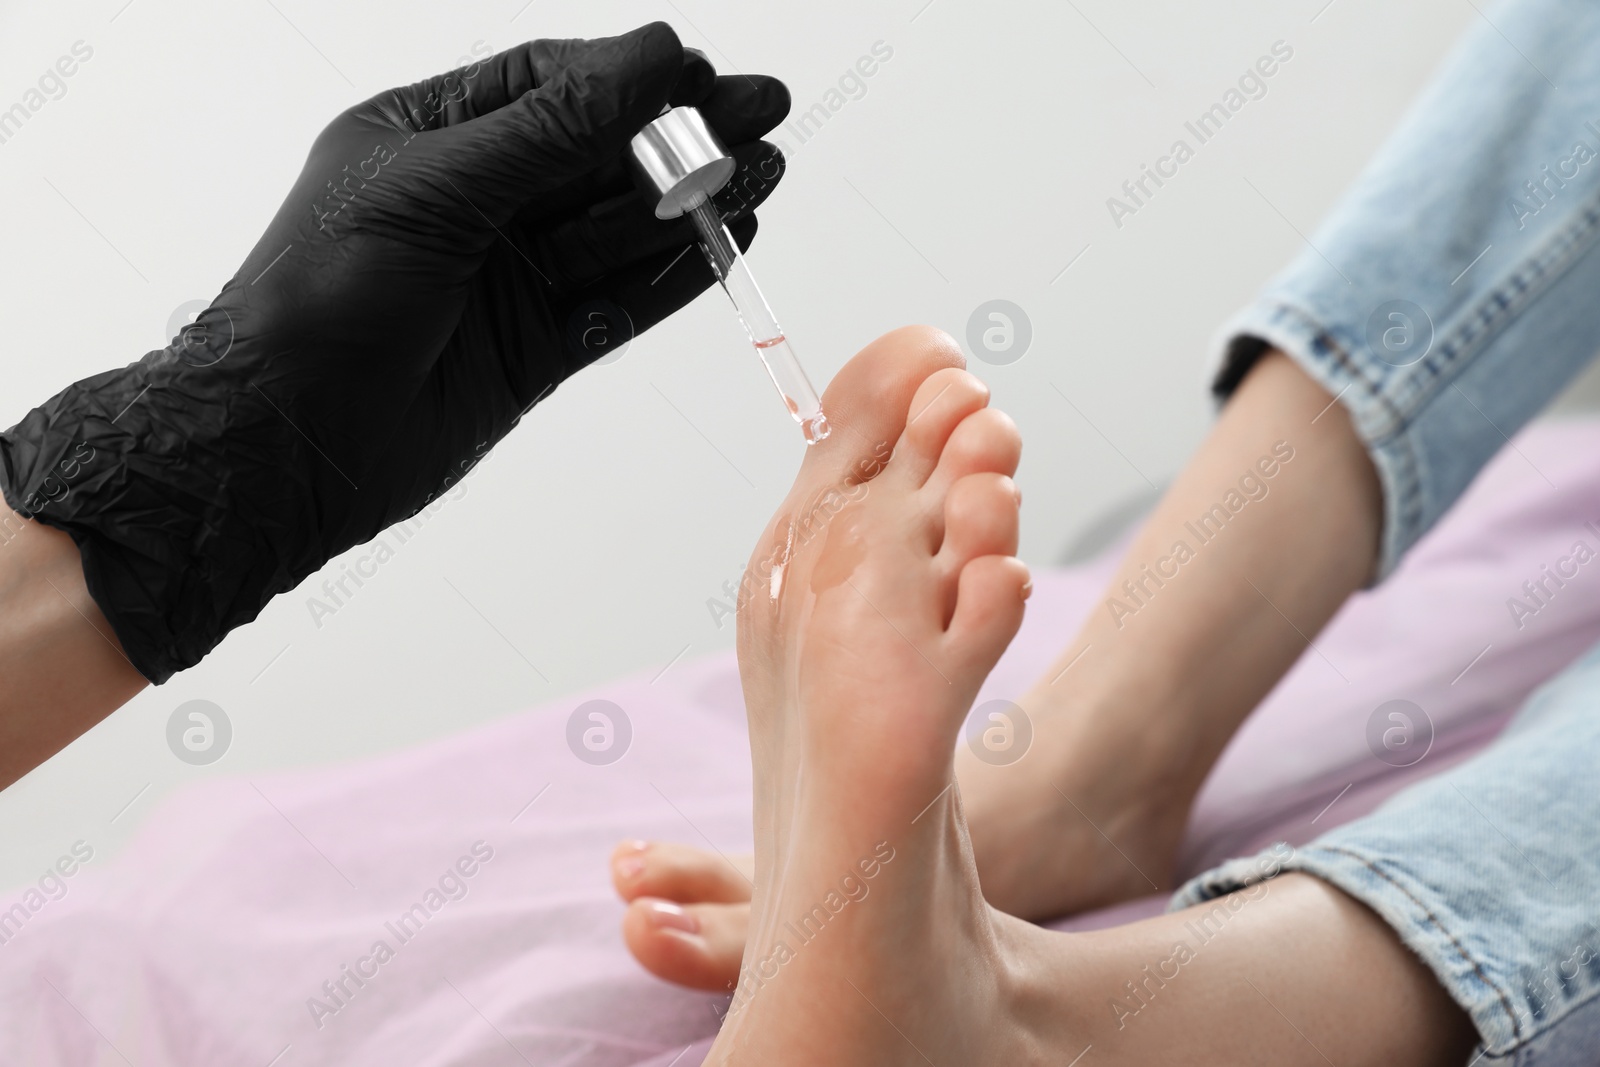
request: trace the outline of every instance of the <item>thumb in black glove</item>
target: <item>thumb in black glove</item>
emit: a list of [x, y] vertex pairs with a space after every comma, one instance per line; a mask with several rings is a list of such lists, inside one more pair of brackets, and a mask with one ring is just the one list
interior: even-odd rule
[[[658, 22], [613, 39], [535, 41], [445, 75], [381, 94], [341, 114], [318, 137], [298, 181], [259, 243], [195, 325], [166, 349], [69, 387], [0, 437], [0, 487], [11, 507], [71, 534], [80, 548], [88, 588], [139, 671], [156, 684], [199, 660], [230, 631], [336, 554], [411, 515], [466, 469], [557, 384], [607, 350], [583, 345], [596, 307], [620, 330], [642, 333], [715, 281], [701, 256], [682, 254], [694, 238], [688, 220], [659, 221], [622, 164], [627, 143], [669, 103], [698, 105], [740, 164], [730, 227], [743, 247], [755, 234], [754, 209], [782, 174], [782, 154], [758, 138], [784, 118], [789, 96], [780, 82], [761, 76], [718, 78], [702, 54], [683, 48], [671, 28]], [[65, 463], [74, 475], [60, 492]]]

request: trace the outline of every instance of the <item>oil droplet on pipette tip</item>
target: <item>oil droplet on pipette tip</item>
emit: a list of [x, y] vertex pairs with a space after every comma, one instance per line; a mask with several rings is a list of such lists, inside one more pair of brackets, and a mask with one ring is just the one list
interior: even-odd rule
[[803, 435], [808, 445], [813, 445], [827, 438], [831, 432], [831, 428], [824, 413], [820, 412], [808, 420], [802, 420], [801, 425]]
[[800, 425], [807, 444], [813, 445], [827, 438], [832, 431], [824, 412], [819, 409], [813, 416], [802, 416], [798, 403], [786, 394], [783, 399], [791, 414]]
[[809, 446], [829, 437], [831, 429], [816, 394], [781, 330], [774, 330], [772, 336], [759, 339], [752, 333], [752, 344], [778, 389], [789, 412], [801, 426], [803, 435]]

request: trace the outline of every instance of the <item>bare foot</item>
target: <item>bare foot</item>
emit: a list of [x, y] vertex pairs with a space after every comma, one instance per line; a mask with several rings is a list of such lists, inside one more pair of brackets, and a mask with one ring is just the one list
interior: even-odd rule
[[[1019, 495], [1010, 477], [1020, 456], [1020, 438], [1009, 418], [987, 407], [987, 391], [973, 376], [947, 365], [960, 359], [948, 338], [928, 330], [904, 330], [880, 340], [851, 362], [829, 393], [850, 389], [869, 401], [837, 421], [856, 430], [809, 451], [795, 488], [763, 536], [750, 568], [761, 581], [740, 606], [739, 651], [754, 766], [755, 884], [741, 978], [722, 1032], [708, 1062], [885, 1063], [917, 1058], [898, 1026], [957, 1063], [1021, 1062], [1023, 1049], [1005, 1044], [1028, 1028], [1012, 1024], [1011, 959], [1016, 920], [997, 919], [980, 892], [953, 778], [954, 738], [979, 686], [1019, 627], [1030, 586], [1026, 568], [1015, 557]], [[923, 960], [961, 961], [959, 968], [908, 967], [911, 948]], [[818, 521], [815, 500], [845, 498]], [[892, 459], [876, 460], [878, 442], [892, 444]], [[974, 1015], [996, 1024], [978, 1029], [963, 1024]]]
[[[1007, 766], [986, 765], [961, 746], [956, 762], [985, 897], [1003, 912], [1039, 921], [1172, 888], [1173, 862], [1187, 818], [1187, 797], [1137, 773], [1126, 746], [1119, 747], [1117, 775], [1104, 774], [1107, 759], [1057, 691], [1042, 683], [1019, 701], [1035, 722], [1036, 738], [1029, 758]], [[612, 858], [614, 883], [631, 906], [623, 924], [629, 949], [652, 974], [695, 988], [726, 992], [737, 980], [749, 915], [755, 857], [728, 858], [688, 845], [636, 843], [621, 844]], [[828, 388], [829, 412], [842, 407], [857, 421], [840, 441], [858, 453], [854, 469], [839, 473], [839, 460], [819, 479], [808, 465], [788, 505], [788, 520], [801, 514], [800, 531], [818, 539], [834, 504], [863, 490], [862, 473], [875, 470], [894, 442], [882, 438], [884, 417], [872, 410], [886, 384], [877, 362], [897, 368], [902, 391], [917, 373], [938, 371], [937, 403], [929, 415], [953, 423], [986, 407], [988, 391], [977, 378], [953, 371], [959, 353], [936, 354], [920, 372], [911, 372], [895, 358], [927, 337], [915, 331], [898, 331], [869, 346]], [[761, 593], [779, 551], [776, 540], [755, 559], [744, 591]], [[769, 538], [788, 535], [786, 527], [769, 531]]]

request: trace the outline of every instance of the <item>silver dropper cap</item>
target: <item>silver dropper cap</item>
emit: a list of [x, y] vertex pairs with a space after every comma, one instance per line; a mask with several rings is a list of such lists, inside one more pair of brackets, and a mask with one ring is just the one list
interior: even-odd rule
[[697, 109], [691, 106], [680, 106], [666, 110], [631, 140], [630, 153], [637, 176], [647, 192], [661, 195], [654, 212], [661, 219], [675, 218], [712, 196], [726, 184], [735, 170], [735, 162]]

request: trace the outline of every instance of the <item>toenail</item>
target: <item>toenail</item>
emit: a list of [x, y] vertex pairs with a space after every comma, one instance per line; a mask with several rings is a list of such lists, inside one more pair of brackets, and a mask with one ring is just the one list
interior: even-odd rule
[[644, 852], [650, 847], [650, 843], [642, 839], [634, 839], [625, 843], [624, 847], [635, 852]]
[[624, 880], [632, 880], [640, 876], [645, 870], [645, 860], [641, 857], [627, 857], [618, 861], [617, 870], [620, 877]]
[[1021, 599], [1025, 601], [1030, 598], [1033, 591], [1033, 584], [1030, 577], [1024, 584], [1021, 589]]
[[676, 930], [687, 933], [696, 934], [700, 932], [700, 924], [697, 918], [676, 904], [665, 901], [651, 901], [645, 905], [649, 921], [656, 927]]

